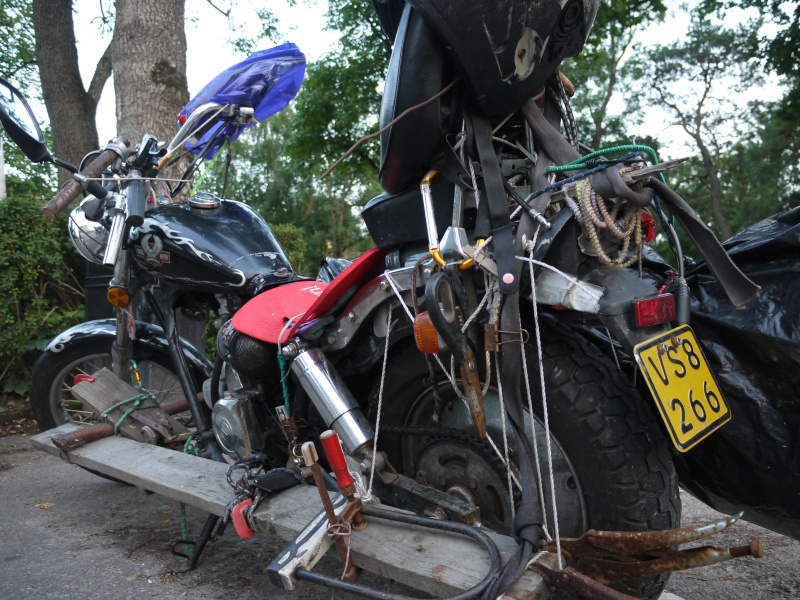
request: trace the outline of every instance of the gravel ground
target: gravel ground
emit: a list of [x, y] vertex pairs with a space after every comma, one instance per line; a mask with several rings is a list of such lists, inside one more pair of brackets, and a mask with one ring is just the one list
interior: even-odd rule
[[[231, 597], [308, 598], [330, 600], [331, 591], [304, 583], [291, 593], [272, 587], [263, 571], [282, 546], [282, 540], [261, 534], [242, 542], [231, 531], [208, 548], [195, 572], [183, 573], [184, 560], [171, 554], [169, 548], [180, 536], [180, 509], [176, 503], [133, 487], [107, 481], [47, 454], [32, 449], [26, 432], [0, 437], [0, 517], [3, 527], [0, 545], [0, 598], [35, 599], [169, 598], [190, 597], [196, 600], [207, 600]], [[800, 543], [747, 523], [739, 523], [708, 543], [718, 546], [744, 545], [754, 538], [761, 541], [766, 552], [763, 559], [746, 558], [672, 575], [664, 600], [757, 599], [800, 598]], [[719, 515], [687, 495], [684, 499], [684, 524], [706, 523]], [[367, 574], [361, 581], [389, 593], [415, 595], [414, 591]], [[191, 534], [198, 534], [205, 517], [196, 510], [187, 509]], [[335, 576], [340, 568], [337, 562], [328, 559], [322, 567], [325, 573]], [[353, 598], [338, 592], [336, 598]]]

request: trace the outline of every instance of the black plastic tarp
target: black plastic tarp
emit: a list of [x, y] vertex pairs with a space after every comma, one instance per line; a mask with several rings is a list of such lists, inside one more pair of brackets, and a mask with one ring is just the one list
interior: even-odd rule
[[675, 458], [680, 481], [691, 493], [718, 510], [730, 514], [743, 511], [747, 520], [800, 540], [800, 211], [799, 207], [753, 225], [723, 244], [736, 264], [762, 288], [759, 297], [742, 310], [736, 310], [727, 299], [720, 286], [702, 264], [686, 272], [692, 298], [691, 325], [703, 345], [706, 356], [732, 412], [732, 420], [693, 449]]

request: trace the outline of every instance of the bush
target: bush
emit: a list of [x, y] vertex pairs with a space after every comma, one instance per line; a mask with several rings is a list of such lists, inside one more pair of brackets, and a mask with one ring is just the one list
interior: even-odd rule
[[53, 222], [46, 219], [41, 210], [43, 199], [29, 192], [15, 193], [0, 204], [0, 272], [0, 381], [6, 391], [26, 395], [31, 370], [41, 348], [60, 331], [83, 320], [83, 306], [84, 290], [79, 278], [82, 265], [68, 241], [63, 218]]

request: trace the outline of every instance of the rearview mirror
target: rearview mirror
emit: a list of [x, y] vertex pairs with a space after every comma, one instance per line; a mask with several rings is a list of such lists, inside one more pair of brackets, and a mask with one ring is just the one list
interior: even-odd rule
[[10, 138], [22, 151], [28, 159], [35, 163], [52, 162], [53, 158], [44, 143], [44, 136], [33, 112], [24, 96], [11, 84], [0, 77], [0, 122]]

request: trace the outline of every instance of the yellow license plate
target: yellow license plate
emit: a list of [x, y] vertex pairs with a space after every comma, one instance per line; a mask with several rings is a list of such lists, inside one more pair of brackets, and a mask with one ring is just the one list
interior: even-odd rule
[[695, 335], [688, 325], [681, 325], [675, 329], [639, 344], [634, 349], [635, 359], [645, 378], [674, 444], [679, 451], [685, 452], [707, 437], [731, 419], [731, 413], [715, 381]]

